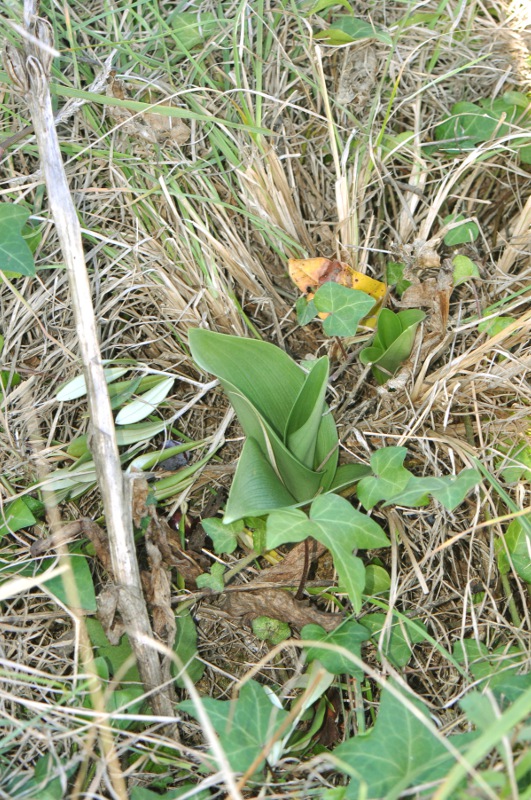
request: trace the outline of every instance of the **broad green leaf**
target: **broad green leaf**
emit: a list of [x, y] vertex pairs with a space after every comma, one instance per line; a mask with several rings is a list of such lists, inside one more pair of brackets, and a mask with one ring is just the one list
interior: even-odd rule
[[386, 447], [375, 452], [371, 458], [371, 465], [374, 475], [362, 479], [359, 483], [357, 489], [358, 498], [364, 507], [369, 510], [380, 501], [394, 497], [405, 489], [413, 475], [402, 465], [408, 452], [406, 447]]
[[381, 648], [384, 654], [393, 665], [399, 668], [406, 666], [412, 655], [410, 644], [419, 643], [426, 640], [420, 629], [427, 633], [425, 626], [420, 620], [412, 620], [415, 624], [409, 626], [405, 619], [399, 620], [394, 616], [390, 628], [384, 628], [387, 616], [382, 613], [375, 613], [364, 616], [359, 622], [369, 632], [370, 636], [378, 647], [378, 654]]
[[[333, 755], [341, 761], [340, 769], [351, 776], [345, 800], [358, 800], [362, 796], [368, 800], [380, 800], [384, 798], [397, 798], [409, 787], [435, 781], [444, 776], [454, 763], [454, 759], [443, 744], [408, 707], [386, 688], [382, 690], [379, 713], [374, 727], [366, 734], [353, 737], [337, 747]], [[419, 716], [430, 721], [429, 710], [415, 698], [407, 695], [408, 700], [415, 708]], [[452, 742], [456, 741], [458, 737], [452, 737]]]
[[510, 325], [515, 322], [515, 318], [508, 316], [498, 316], [498, 317], [486, 320], [478, 324], [478, 331], [483, 332], [487, 332], [488, 335], [492, 337], [501, 332]]
[[[265, 342], [222, 334], [196, 328], [189, 331], [189, 342], [193, 359], [203, 369], [215, 375], [223, 385], [240, 418], [239, 408], [233, 400], [233, 394], [243, 395], [259, 414], [276, 432], [279, 437], [283, 437], [287, 420], [292, 410], [294, 399], [298, 394], [305, 380], [305, 374], [286, 353], [279, 348]], [[246, 429], [247, 415], [240, 422], [246, 434], [256, 437], [256, 428]]]
[[[236, 702], [215, 700], [207, 697], [201, 699], [212, 724], [219, 736], [221, 744], [232, 768], [235, 772], [245, 772], [252, 764], [287, 718], [287, 712], [273, 703], [265, 688], [251, 679], [243, 686]], [[179, 709], [197, 718], [197, 712], [191, 700], [179, 703]], [[263, 760], [258, 766], [258, 770], [264, 766]]]
[[21, 529], [36, 524], [36, 519], [26, 502], [23, 498], [19, 498], [5, 506], [2, 510], [0, 529], [0, 539], [7, 534], [16, 532]]
[[406, 265], [401, 262], [394, 262], [392, 261], [387, 263], [386, 277], [388, 285], [395, 286], [395, 290], [400, 298], [405, 290], [412, 285], [411, 282], [403, 277], [404, 271], [406, 269]]
[[439, 148], [449, 152], [459, 152], [473, 149], [477, 144], [490, 140], [495, 134], [499, 137], [506, 135], [509, 131], [509, 126], [501, 122], [498, 114], [484, 109], [472, 102], [458, 102], [452, 107], [451, 115], [435, 127], [434, 138], [441, 143]]
[[[187, 674], [194, 684], [201, 679], [205, 669], [204, 663], [197, 658], [197, 631], [195, 623], [189, 609], [177, 615], [176, 614], [177, 631], [173, 649], [176, 654], [182, 663]], [[176, 684], [181, 688], [185, 687], [182, 677], [176, 677]], [[179, 675], [180, 669], [174, 663], [171, 670], [175, 676]]]
[[248, 437], [244, 443], [225, 510], [224, 523], [229, 524], [248, 516], [260, 516], [279, 508], [296, 505], [297, 500], [288, 491], [254, 439]]
[[318, 288], [313, 299], [314, 304], [318, 311], [330, 314], [323, 322], [323, 327], [326, 334], [330, 336], [342, 336], [346, 337], [355, 335], [360, 321], [371, 311], [375, 304], [375, 300], [364, 292], [341, 285], [333, 281], [329, 281]]
[[[93, 581], [87, 558], [83, 555], [71, 554], [68, 558], [70, 573], [73, 578], [78, 594], [78, 601], [82, 610], [93, 613], [97, 610], [96, 599]], [[69, 596], [62, 574], [51, 579], [46, 582], [46, 588], [53, 594], [63, 603], [68, 606], [75, 601]], [[39, 571], [43, 571], [50, 565], [50, 559], [45, 559]]]
[[[86, 383], [84, 375], [79, 375], [64, 383], [60, 386], [55, 396], [56, 401], [63, 402], [78, 399], [86, 395], [87, 391]], [[104, 369], [105, 379], [107, 383], [111, 383], [117, 380], [129, 371], [130, 367], [109, 367]]]
[[453, 276], [454, 286], [457, 286], [466, 281], [472, 278], [480, 278], [480, 274], [479, 269], [476, 263], [466, 256], [462, 255], [457, 255], [453, 257], [452, 262], [454, 267]]
[[325, 399], [329, 370], [329, 362], [327, 357], [321, 357], [308, 374], [300, 391], [296, 398], [286, 424], [284, 439], [290, 452], [302, 463], [310, 469], [314, 469], [314, 460], [318, 433], [322, 420], [325, 407]]
[[531, 446], [519, 443], [511, 447], [503, 463], [501, 474], [507, 483], [515, 483], [522, 480], [531, 482]]
[[[327, 644], [341, 646], [361, 659], [361, 644], [368, 639], [370, 635], [367, 629], [354, 620], [348, 620], [333, 631], [328, 633], [320, 626], [316, 624], [309, 624], [304, 626], [301, 631], [301, 639], [322, 641]], [[318, 660], [328, 672], [335, 675], [348, 674], [361, 681], [363, 677], [363, 671], [344, 655], [327, 649], [312, 646], [305, 649], [306, 655], [308, 661]]]
[[454, 223], [461, 222], [462, 224], [458, 225], [447, 232], [443, 240], [447, 246], [454, 246], [462, 244], [470, 243], [476, 240], [479, 235], [479, 229], [476, 223], [467, 219], [462, 215], [451, 214], [445, 217], [443, 221], [444, 226], [450, 223]]
[[201, 524], [205, 532], [213, 542], [215, 554], [220, 554], [225, 553], [230, 554], [235, 550], [238, 542], [237, 536], [243, 529], [243, 522], [237, 521], [227, 524], [216, 518], [202, 519]]
[[172, 36], [175, 43], [182, 48], [184, 52], [188, 51], [199, 45], [209, 38], [220, 29], [220, 21], [214, 12], [203, 12], [199, 15], [194, 11], [181, 11], [177, 8], [168, 15], [165, 24], [171, 27], [172, 31]]
[[31, 213], [20, 205], [5, 202], [0, 204], [0, 271], [23, 276], [35, 276], [35, 266], [32, 252], [22, 234], [22, 230]]
[[224, 588], [224, 577], [225, 568], [223, 564], [216, 562], [213, 563], [209, 573], [203, 573], [196, 578], [196, 583], [198, 588], [207, 588], [216, 593], [222, 592]]
[[162, 380], [154, 387], [143, 394], [127, 405], [123, 407], [116, 417], [116, 424], [120, 425], [124, 425], [136, 423], [153, 413], [159, 404], [167, 397], [173, 386], [174, 382], [174, 378], [167, 378]]
[[[133, 656], [133, 651], [126, 633], [121, 637], [119, 643], [115, 645], [111, 644], [108, 639], [99, 620], [95, 617], [87, 617], [85, 621], [91, 643], [97, 652], [98, 656], [103, 658], [110, 667], [110, 675], [113, 676], [120, 672], [122, 685], [131, 682], [140, 682], [140, 675]], [[123, 674], [123, 665], [130, 659], [130, 665], [127, 671]]]
[[[299, 502], [310, 501], [321, 487], [327, 489], [335, 471], [333, 456], [321, 473], [309, 469], [290, 452], [283, 441], [287, 423], [295, 401], [306, 379], [306, 373], [280, 349], [266, 343], [195, 329], [190, 332], [190, 344], [194, 358], [200, 366], [210, 371], [219, 378], [235, 410], [239, 420], [248, 438], [255, 440], [255, 444], [287, 490]], [[338, 443], [335, 424], [329, 414], [325, 414], [319, 429], [316, 446], [316, 462], [333, 452]], [[246, 496], [247, 507], [236, 497], [237, 491], [233, 484], [228, 505], [236, 501], [243, 511], [236, 516], [231, 512], [228, 522], [246, 516], [257, 516], [272, 508], [269, 504], [262, 510], [257, 503], [263, 497]], [[239, 463], [237, 473], [240, 484], [243, 470]], [[257, 480], [248, 481], [242, 476], [247, 489]], [[250, 464], [247, 453], [246, 465]]]
[[[505, 545], [500, 541], [496, 548], [498, 556], [498, 566], [502, 574], [507, 574], [511, 569], [511, 562], [518, 576], [527, 583], [531, 585], [531, 537], [519, 518], [515, 518], [509, 525], [503, 537]], [[510, 554], [510, 561], [504, 548], [506, 547]], [[531, 514], [528, 519], [531, 521]]]
[[391, 582], [389, 574], [382, 566], [375, 564], [368, 564], [365, 569], [365, 589], [364, 591], [367, 596], [374, 596], [388, 592], [390, 588]]

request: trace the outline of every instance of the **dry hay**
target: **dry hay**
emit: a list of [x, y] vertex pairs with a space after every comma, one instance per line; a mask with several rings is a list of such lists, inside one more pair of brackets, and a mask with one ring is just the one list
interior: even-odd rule
[[[475, 455], [492, 474], [499, 474], [509, 439], [525, 440], [529, 427], [529, 278], [531, 271], [529, 168], [519, 163], [510, 146], [433, 163], [422, 155], [434, 127], [458, 100], [471, 101], [529, 89], [529, 32], [523, 24], [524, 5], [496, 2], [488, 12], [478, 3], [449, 3], [452, 19], [443, 33], [420, 24], [407, 28], [394, 52], [376, 39], [342, 48], [323, 48], [320, 57], [293, 15], [266, 16], [271, 45], [262, 65], [261, 125], [274, 133], [264, 139], [218, 122], [191, 120], [191, 142], [147, 141], [98, 104], [79, 107], [59, 129], [71, 188], [80, 215], [104, 359], [132, 358], [141, 366], [205, 382], [190, 360], [186, 344], [190, 325], [243, 335], [253, 329], [297, 358], [330, 352], [339, 377], [331, 385], [331, 403], [340, 432], [343, 460], [366, 461], [378, 446], [406, 444], [416, 474], [446, 474], [471, 465]], [[345, 365], [316, 322], [301, 330], [294, 315], [296, 292], [287, 277], [286, 258], [305, 254], [337, 256], [381, 279], [386, 261], [428, 242], [442, 258], [452, 253], [438, 237], [445, 214], [458, 212], [476, 219], [482, 234], [474, 246], [460, 248], [480, 266], [481, 280], [459, 287], [452, 296], [448, 328], [437, 351], [424, 353], [393, 391], [378, 390], [355, 358]], [[69, 463], [65, 447], [88, 428], [84, 400], [60, 405], [55, 399], [57, 386], [80, 371], [67, 283], [31, 137], [3, 155], [1, 185], [5, 199], [29, 202], [42, 229], [37, 278], [5, 282], [0, 289], [4, 368], [19, 372], [23, 382], [5, 398], [0, 434], [4, 501], [38, 479], [37, 460], [44, 458], [49, 471]], [[375, 512], [379, 522], [399, 535], [389, 553], [379, 554], [392, 574], [390, 605], [425, 621], [438, 643], [449, 651], [460, 638], [529, 646], [515, 624], [497, 572], [494, 541], [505, 528], [497, 518], [507, 512], [493, 488], [486, 484], [452, 514], [435, 505], [424, 509]], [[22, 723], [10, 759], [18, 769], [54, 747], [69, 753], [70, 739], [83, 740], [84, 724], [61, 708], [38, 677], [59, 678], [62, 693], [77, 679], [70, 616], [39, 590], [5, 604], [2, 618], [3, 714]], [[239, 53], [242, 89], [221, 93], [198, 83], [193, 61], [175, 61], [170, 74], [146, 60], [130, 75], [119, 53], [114, 64], [131, 97], [142, 96], [148, 86], [166, 104], [183, 105], [189, 92], [197, 109], [222, 120], [233, 102], [256, 104], [253, 52], [242, 43]], [[268, 652], [245, 625], [203, 599], [194, 608], [199, 630], [199, 653], [208, 665], [199, 690], [220, 698]], [[455, 704], [461, 690], [458, 673], [430, 643], [417, 646], [405, 674], [408, 682], [451, 726], [459, 725]], [[215, 488], [228, 486], [241, 441], [240, 429], [231, 423], [219, 463], [208, 465], [178, 501], [193, 519], [201, 514]], [[225, 419], [227, 403], [217, 388], [195, 403], [177, 424], [193, 440], [216, 435]], [[470, 319], [476, 312], [502, 300], [517, 323], [489, 340]], [[282, 687], [302, 668], [293, 647], [259, 672], [263, 682]], [[26, 563], [38, 530], [18, 533], [2, 541], [4, 561]], [[123, 730], [117, 736], [118, 754], [147, 752], [146, 741], [168, 743], [155, 724], [143, 739]], [[390, 28], [403, 13], [403, 5], [363, 3], [356, 12]], [[389, 110], [388, 131], [414, 131], [417, 137], [388, 157], [377, 140]], [[226, 56], [228, 30], [196, 56], [216, 74]], [[109, 50], [77, 20], [85, 55], [100, 70]], [[96, 492], [62, 507], [63, 519], [100, 515]], [[162, 415], [169, 417], [194, 399], [197, 388], [179, 379]], [[6, 134], [24, 122], [18, 99], [6, 91], [1, 119]], [[191, 723], [184, 727], [180, 756], [198, 760], [199, 730]], [[530, 630], [525, 588], [512, 576], [513, 602]], [[312, 772], [286, 784], [285, 791], [304, 792], [325, 780]], [[104, 5], [92, 0], [73, 10], [73, 18], [96, 16]], [[123, 40], [136, 38], [125, 17], [115, 20]], [[512, 492], [518, 506], [530, 504], [523, 483]], [[331, 141], [331, 119], [342, 147], [335, 162]], [[91, 784], [94, 792], [106, 773], [100, 763]], [[389, 81], [397, 81], [396, 98], [388, 110]], [[39, 455], [31, 438], [36, 425], [41, 439]], [[218, 123], [226, 150], [222, 154], [215, 134]], [[256, 577], [256, 570], [241, 573], [242, 582]], [[368, 147], [355, 153], [358, 136]], [[72, 66], [64, 72], [76, 84]], [[130, 766], [129, 780], [141, 779]], [[249, 3], [250, 27], [256, 19]]]

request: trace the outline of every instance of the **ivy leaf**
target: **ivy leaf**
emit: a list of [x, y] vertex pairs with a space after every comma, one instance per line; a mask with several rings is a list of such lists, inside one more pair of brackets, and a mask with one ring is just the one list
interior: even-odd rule
[[355, 335], [360, 322], [371, 310], [375, 304], [375, 300], [364, 292], [341, 285], [333, 281], [328, 281], [318, 288], [314, 296], [313, 301], [315, 308], [320, 312], [329, 314], [323, 322], [323, 329], [328, 336], [341, 336], [345, 337]]
[[17, 276], [35, 276], [35, 268], [33, 256], [30, 248], [22, 235], [22, 230], [30, 215], [29, 211], [22, 206], [11, 203], [0, 203], [0, 271], [12, 273]]
[[198, 588], [207, 588], [216, 593], [222, 592], [225, 586], [223, 577], [225, 571], [225, 567], [222, 563], [215, 562], [211, 568], [210, 573], [203, 573], [196, 578], [196, 584]]
[[[275, 704], [264, 687], [252, 680], [243, 686], [236, 702], [215, 700], [208, 697], [202, 698], [202, 702], [211, 722], [219, 737], [232, 769], [236, 772], [245, 772], [260, 754], [289, 714]], [[197, 719], [197, 711], [192, 701], [188, 700], [179, 704], [179, 708]], [[264, 766], [262, 761], [258, 768]]]
[[408, 484], [412, 475], [403, 465], [408, 449], [404, 447], [387, 447], [379, 450], [371, 456], [371, 468], [376, 475], [364, 478], [359, 483], [357, 489], [358, 497], [365, 508], [369, 510], [381, 500], [388, 500], [404, 490]]
[[429, 493], [444, 506], [449, 512], [461, 504], [468, 493], [481, 479], [479, 472], [473, 469], [466, 469], [457, 474], [437, 477], [429, 477], [419, 478], [412, 475], [407, 485], [401, 492], [390, 498], [384, 505], [397, 505], [415, 507], [426, 504], [426, 498]]
[[[197, 631], [195, 623], [191, 614], [188, 610], [176, 616], [177, 631], [173, 649], [176, 654], [182, 663], [189, 677], [193, 683], [197, 683], [203, 675], [205, 668], [204, 663], [197, 658]], [[184, 682], [181, 677], [177, 677], [176, 683], [180, 688], [184, 688]], [[176, 665], [172, 665], [173, 674], [179, 674], [180, 670]]]
[[311, 506], [309, 519], [300, 509], [288, 509], [270, 514], [267, 521], [267, 548], [272, 549], [288, 542], [299, 542], [311, 536], [326, 546], [331, 553], [341, 586], [347, 593], [356, 610], [360, 611], [365, 580], [365, 569], [361, 560], [352, 554], [354, 549], [372, 549], [389, 546], [389, 540], [379, 525], [373, 520], [355, 509], [346, 499], [334, 494], [326, 494], [318, 497]]
[[[498, 566], [502, 574], [507, 574], [511, 569], [511, 563], [519, 577], [527, 583], [531, 584], [531, 537], [519, 518], [515, 518], [509, 525], [503, 537], [504, 541], [500, 540], [496, 543], [496, 548], [498, 555]], [[505, 546], [508, 550], [510, 555], [510, 561], [505, 550]], [[531, 515], [528, 520], [531, 522]]]
[[317, 310], [313, 301], [314, 300], [307, 300], [303, 295], [297, 299], [295, 309], [296, 307], [297, 321], [300, 326], [305, 326], [314, 319], [317, 314]]
[[454, 287], [472, 278], [480, 278], [480, 274], [479, 269], [476, 263], [466, 256], [462, 255], [457, 255], [452, 259], [453, 269], [453, 277]]
[[232, 523], [226, 524], [221, 520], [217, 518], [208, 518], [201, 521], [203, 529], [213, 542], [215, 554], [232, 553], [235, 549], [238, 542], [237, 536], [243, 529], [243, 525], [242, 521], [237, 521]]
[[[368, 639], [370, 635], [366, 628], [355, 621], [349, 620], [341, 625], [333, 631], [328, 633], [318, 624], [309, 624], [304, 626], [301, 631], [301, 639], [318, 640], [330, 645], [335, 645], [343, 647], [356, 655], [361, 659], [361, 644]], [[307, 661], [318, 660], [327, 671], [334, 675], [348, 674], [359, 680], [363, 680], [363, 671], [354, 664], [352, 660], [341, 654], [329, 650], [313, 646], [306, 648]]]
[[451, 214], [445, 217], [442, 224], [445, 226], [451, 223], [463, 223], [455, 226], [445, 234], [443, 241], [448, 246], [454, 246], [462, 244], [474, 242], [479, 236], [479, 229], [476, 223], [467, 219], [462, 215]]
[[[360, 622], [363, 627], [367, 629], [371, 638], [377, 646], [383, 644], [382, 651], [391, 663], [398, 668], [406, 666], [412, 656], [411, 644], [419, 643], [425, 640], [423, 630], [427, 635], [427, 630], [420, 620], [411, 620], [416, 624], [410, 625], [404, 620], [400, 621], [394, 616], [391, 624], [390, 633], [387, 629], [383, 630], [386, 620], [386, 615], [382, 613], [375, 613], [364, 616]], [[382, 636], [385, 637], [382, 643]]]
[[[454, 759], [442, 743], [421, 721], [418, 717], [385, 687], [382, 693], [379, 713], [375, 725], [366, 735], [353, 737], [337, 747], [333, 753], [342, 763], [340, 769], [352, 777], [345, 796], [346, 800], [357, 800], [362, 796], [368, 800], [379, 800], [385, 797], [397, 797], [410, 786], [435, 781], [444, 776], [454, 763]], [[408, 696], [408, 701], [415, 706], [419, 715], [429, 720], [429, 712], [422, 702]], [[452, 737], [452, 743], [461, 742], [463, 737]]]

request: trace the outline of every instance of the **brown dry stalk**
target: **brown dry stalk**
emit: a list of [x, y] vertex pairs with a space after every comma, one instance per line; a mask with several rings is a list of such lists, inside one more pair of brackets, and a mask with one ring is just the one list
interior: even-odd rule
[[145, 689], [150, 694], [154, 713], [167, 717], [175, 716], [168, 696], [161, 690], [162, 676], [158, 653], [149, 645], [153, 635], [144, 597], [142, 593], [134, 542], [130, 501], [124, 483], [116, 441], [114, 424], [101, 357], [90, 287], [83, 250], [79, 223], [66, 178], [54, 121], [49, 86], [49, 78], [52, 56], [52, 29], [48, 22], [36, 16], [37, 0], [25, 0], [24, 13], [26, 35], [23, 50], [6, 48], [6, 67], [13, 84], [24, 96], [30, 110], [48, 193], [49, 204], [54, 220], [68, 274], [77, 333], [87, 388], [88, 404], [91, 422], [91, 444], [105, 515], [114, 576], [118, 593], [118, 606], [135, 653]]

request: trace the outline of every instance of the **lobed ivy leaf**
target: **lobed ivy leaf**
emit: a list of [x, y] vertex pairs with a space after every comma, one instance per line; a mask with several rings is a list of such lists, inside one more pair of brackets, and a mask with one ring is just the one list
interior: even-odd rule
[[314, 306], [319, 312], [329, 314], [323, 321], [323, 329], [328, 336], [339, 336], [346, 337], [355, 335], [360, 322], [371, 310], [374, 306], [376, 301], [365, 292], [347, 287], [333, 281], [328, 281], [318, 288], [313, 299]]
[[205, 532], [213, 542], [215, 554], [220, 554], [225, 553], [230, 554], [235, 550], [238, 542], [237, 536], [243, 529], [243, 525], [241, 521], [225, 524], [221, 519], [215, 518], [209, 518], [201, 521], [202, 526]]
[[410, 620], [415, 624], [408, 624], [409, 620], [404, 619], [400, 620], [394, 615], [390, 627], [386, 626], [387, 615], [382, 613], [373, 613], [364, 616], [360, 621], [361, 625], [366, 628], [370, 636], [378, 647], [378, 657], [381, 650], [389, 661], [398, 668], [406, 666], [411, 658], [412, 652], [411, 645], [425, 641], [424, 633], [428, 633], [426, 628], [420, 620]]
[[299, 542], [311, 536], [326, 546], [331, 553], [338, 576], [340, 585], [347, 593], [356, 611], [361, 609], [363, 591], [365, 583], [365, 569], [362, 561], [353, 554], [354, 549], [370, 549], [389, 546], [389, 540], [378, 524], [373, 520], [355, 509], [346, 499], [334, 494], [325, 494], [316, 498], [311, 506], [309, 517], [299, 509], [288, 509], [271, 513], [267, 521], [266, 539], [268, 549], [273, 549], [281, 544], [289, 542]]
[[215, 562], [211, 568], [210, 573], [203, 573], [196, 578], [196, 584], [198, 588], [207, 588], [216, 593], [222, 592], [225, 586], [224, 581], [225, 566], [219, 562]]
[[[351, 777], [345, 796], [346, 800], [358, 800], [362, 796], [368, 800], [380, 800], [385, 797], [396, 798], [411, 786], [434, 782], [445, 776], [454, 763], [454, 758], [448, 751], [440, 739], [422, 723], [422, 719], [430, 720], [429, 710], [418, 700], [408, 695], [407, 699], [415, 708], [416, 714], [385, 687], [382, 692], [379, 713], [374, 727], [366, 734], [350, 738], [334, 750], [334, 756], [340, 761], [339, 768]], [[452, 743], [461, 746], [472, 737], [452, 736]]]
[[408, 449], [404, 447], [387, 447], [376, 451], [371, 457], [371, 465], [374, 475], [362, 479], [357, 486], [357, 494], [360, 501], [365, 508], [369, 510], [382, 500], [388, 500], [404, 490], [412, 477], [412, 473], [407, 470], [403, 465]]
[[[242, 688], [236, 702], [216, 700], [208, 697], [202, 698], [202, 702], [212, 724], [218, 735], [232, 769], [236, 772], [245, 772], [253, 763], [289, 715], [284, 709], [278, 707], [264, 687], [251, 679]], [[198, 719], [197, 711], [192, 701], [187, 700], [178, 704], [180, 709]], [[257, 770], [263, 768], [264, 760], [258, 765]]]
[[[353, 653], [361, 660], [361, 646], [364, 641], [368, 640], [370, 635], [366, 628], [353, 620], [348, 620], [333, 631], [327, 633], [320, 625], [314, 624], [305, 625], [301, 631], [301, 638], [308, 640], [318, 640], [330, 645], [336, 645], [344, 648]], [[318, 660], [327, 671], [334, 675], [348, 674], [361, 681], [363, 677], [363, 671], [344, 655], [327, 649], [322, 649], [316, 646], [311, 646], [305, 649], [306, 656], [308, 661]]]
[[[528, 531], [519, 518], [515, 518], [509, 525], [502, 539], [497, 540], [496, 545], [496, 549], [498, 557], [498, 568], [502, 574], [507, 574], [511, 569], [511, 565], [522, 580], [531, 585], [531, 536]], [[531, 515], [528, 518], [531, 523]]]

